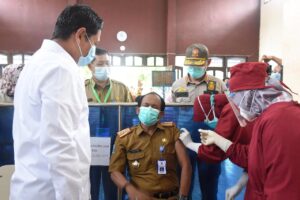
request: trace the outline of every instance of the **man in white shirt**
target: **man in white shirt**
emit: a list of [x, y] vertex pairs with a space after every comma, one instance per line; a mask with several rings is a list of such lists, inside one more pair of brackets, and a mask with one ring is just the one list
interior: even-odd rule
[[58, 200], [62, 199], [75, 200], [87, 200], [90, 196], [89, 171], [91, 156], [88, 117], [88, 106], [85, 94], [84, 84], [79, 73], [79, 68], [77, 64], [84, 65], [94, 57], [95, 44], [100, 40], [101, 31], [103, 23], [102, 19], [88, 6], [74, 5], [65, 8], [59, 16], [56, 22], [52, 40], [44, 40], [42, 46], [32, 57], [30, 63], [25, 66], [17, 83], [14, 102], [15, 109], [14, 113], [13, 130], [15, 165], [15, 171], [12, 177], [10, 199], [15, 200], [25, 199], [36, 200]]

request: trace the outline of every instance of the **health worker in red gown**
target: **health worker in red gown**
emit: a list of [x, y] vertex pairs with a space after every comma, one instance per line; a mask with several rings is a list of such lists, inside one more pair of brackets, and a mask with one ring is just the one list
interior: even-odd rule
[[239, 152], [235, 158], [235, 162], [244, 167], [248, 168], [249, 178], [245, 198], [247, 200], [265, 200], [300, 199], [300, 161], [298, 152], [300, 151], [300, 104], [292, 100], [292, 96], [283, 86], [279, 81], [267, 77], [266, 71], [267, 65], [263, 63], [252, 62], [248, 63], [241, 63], [231, 68], [231, 77], [229, 83], [230, 88], [229, 101], [236, 116], [241, 125], [244, 126], [249, 122], [255, 120], [250, 145], [242, 145], [224, 138], [215, 132], [206, 130], [201, 130], [201, 138], [202, 144], [207, 145], [216, 144], [229, 156], [234, 152]]

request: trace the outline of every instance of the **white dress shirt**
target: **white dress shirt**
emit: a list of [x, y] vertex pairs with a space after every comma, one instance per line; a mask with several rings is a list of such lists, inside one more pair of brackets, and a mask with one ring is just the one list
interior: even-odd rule
[[29, 63], [24, 68], [17, 83], [14, 102], [13, 138], [14, 142], [15, 170], [11, 181], [10, 200], [84, 200], [89, 199], [90, 195], [89, 170], [91, 157], [88, 116], [88, 108], [87, 99], [85, 93], [84, 82], [80, 75], [78, 66], [74, 60], [59, 44], [51, 40], [44, 40], [42, 46], [32, 57]]

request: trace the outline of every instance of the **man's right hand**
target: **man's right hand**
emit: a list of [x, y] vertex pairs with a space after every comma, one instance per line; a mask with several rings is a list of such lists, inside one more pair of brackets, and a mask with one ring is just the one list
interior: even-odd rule
[[134, 187], [132, 184], [130, 184], [125, 188], [130, 200], [152, 200], [152, 198], [143, 192]]

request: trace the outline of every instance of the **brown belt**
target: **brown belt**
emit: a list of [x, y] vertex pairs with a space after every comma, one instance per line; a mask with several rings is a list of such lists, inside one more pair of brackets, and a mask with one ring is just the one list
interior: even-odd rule
[[160, 199], [160, 198], [165, 199], [170, 198], [168, 197], [172, 197], [178, 194], [178, 191], [176, 190], [168, 192], [161, 192], [155, 193], [154, 192], [153, 197]]

